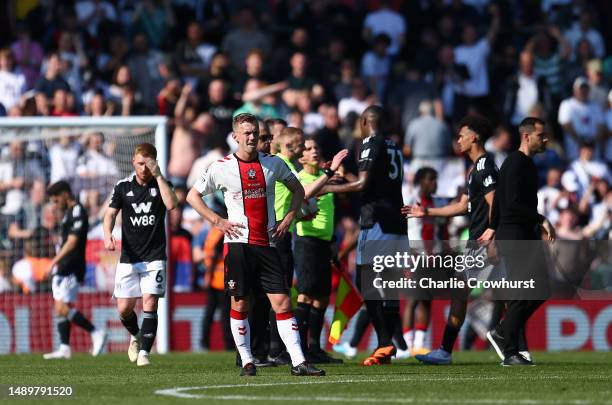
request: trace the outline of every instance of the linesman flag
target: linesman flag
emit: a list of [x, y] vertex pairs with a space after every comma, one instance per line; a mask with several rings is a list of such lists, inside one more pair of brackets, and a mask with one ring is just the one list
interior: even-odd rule
[[358, 291], [346, 273], [339, 271], [335, 265], [332, 265], [332, 271], [339, 273], [339, 282], [336, 294], [335, 308], [334, 317], [330, 327], [330, 333], [328, 341], [332, 344], [336, 344], [339, 340], [349, 321], [359, 310], [363, 302], [362, 298]]

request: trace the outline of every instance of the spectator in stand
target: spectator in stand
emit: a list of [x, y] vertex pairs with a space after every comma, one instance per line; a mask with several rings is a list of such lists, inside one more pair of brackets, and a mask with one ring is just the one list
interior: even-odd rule
[[574, 49], [572, 61], [568, 61], [564, 64], [565, 78], [566, 82], [569, 83], [573, 82], [578, 76], [587, 76], [587, 65], [594, 57], [591, 46], [587, 39], [583, 38], [578, 43]]
[[552, 102], [546, 86], [544, 78], [535, 76], [534, 63], [534, 55], [528, 52], [521, 52], [519, 59], [519, 72], [511, 77], [506, 85], [504, 101], [504, 116], [509, 118], [509, 122], [512, 126], [517, 127], [521, 121], [529, 115], [529, 110], [537, 103], [541, 103], [549, 112], [552, 107]]
[[71, 90], [69, 85], [61, 75], [61, 60], [58, 53], [55, 52], [48, 55], [46, 66], [46, 70], [43, 76], [39, 78], [35, 86], [37, 110], [43, 115], [49, 115], [51, 106], [51, 101], [57, 88], [67, 91]]
[[602, 108], [596, 103], [589, 101], [589, 85], [587, 79], [580, 77], [574, 81], [573, 88], [573, 97], [563, 100], [559, 108], [558, 117], [558, 122], [562, 126], [564, 133], [564, 144], [566, 156], [566, 160], [569, 162], [578, 158], [578, 149], [580, 138], [585, 138], [591, 140], [597, 144], [595, 155], [597, 158], [605, 147], [606, 135], [604, 118]]
[[323, 87], [308, 73], [308, 60], [306, 54], [301, 52], [297, 52], [292, 55], [290, 60], [291, 70], [291, 74], [286, 80], [287, 88], [282, 95], [283, 100], [290, 109], [297, 107], [297, 101], [299, 97], [305, 94], [309, 94], [313, 99], [320, 100], [323, 96]]
[[136, 87], [132, 79], [132, 75], [128, 66], [129, 65], [122, 65], [118, 67], [113, 76], [113, 81], [108, 90], [109, 96], [109, 100], [116, 105], [116, 109], [121, 111], [121, 116], [127, 116], [131, 115], [136, 106], [142, 101], [142, 94], [136, 91]]
[[143, 33], [134, 35], [133, 42], [133, 51], [128, 60], [128, 64], [131, 78], [134, 82], [136, 90], [142, 96], [141, 101], [144, 106], [146, 111], [153, 112], [157, 110], [157, 95], [164, 85], [164, 81], [161, 75], [159, 67], [162, 63], [162, 56], [160, 52], [149, 48], [149, 44], [146, 36]]
[[612, 104], [612, 88], [608, 94], [608, 107], [605, 113], [605, 118], [607, 133], [607, 137], [606, 146], [604, 152], [604, 159], [607, 164], [610, 165], [612, 164]]
[[7, 261], [3, 256], [0, 260], [0, 294], [7, 293], [15, 292], [16, 287], [13, 283], [13, 278], [8, 260]]
[[612, 193], [609, 182], [604, 179], [600, 179], [590, 184], [588, 188], [580, 202], [579, 208], [582, 214], [584, 210], [588, 211], [588, 224], [583, 228], [582, 232], [585, 238], [594, 238], [600, 240], [608, 240], [611, 227], [612, 218], [611, 214], [612, 210]]
[[37, 158], [26, 156], [25, 151], [25, 143], [16, 139], [9, 144], [9, 152], [0, 163], [0, 194], [2, 194], [4, 205], [0, 210], [0, 213], [7, 215], [16, 215], [22, 207], [25, 199], [24, 191], [29, 188], [31, 183], [37, 180], [46, 181], [45, 175], [40, 162]]
[[390, 40], [388, 34], [381, 33], [374, 38], [371, 50], [365, 53], [361, 62], [361, 75], [369, 85], [369, 87], [379, 100], [383, 100], [387, 86], [388, 79], [391, 72], [391, 58], [388, 54], [387, 50], [390, 45]]
[[58, 142], [54, 143], [49, 149], [50, 171], [50, 182], [54, 183], [60, 180], [64, 180], [69, 181], [73, 179], [76, 173], [77, 161], [79, 154], [79, 147], [72, 137], [65, 135], [59, 138]]
[[556, 224], [559, 218], [558, 203], [562, 196], [561, 176], [562, 174], [561, 169], [552, 167], [548, 171], [546, 181], [546, 185], [539, 189], [537, 194], [538, 200], [538, 212], [549, 220], [552, 224]]
[[267, 55], [271, 49], [271, 42], [267, 35], [257, 27], [255, 14], [250, 8], [244, 7], [239, 10], [235, 18], [237, 27], [229, 32], [223, 39], [222, 49], [229, 57], [235, 68], [240, 71], [244, 71], [244, 62], [248, 54], [251, 49], [260, 49]]
[[233, 113], [239, 106], [238, 102], [234, 99], [230, 97], [226, 82], [221, 79], [213, 79], [208, 86], [207, 96], [202, 97], [200, 103], [200, 110], [207, 112], [215, 119], [219, 132], [225, 134], [231, 132], [232, 116]]
[[170, 0], [142, 0], [136, 4], [135, 11], [132, 17], [132, 22], [141, 32], [145, 33], [148, 41], [154, 48], [158, 49], [166, 45], [167, 34], [173, 27], [175, 23], [174, 16]]
[[206, 77], [212, 58], [217, 51], [217, 47], [211, 43], [205, 41], [200, 24], [196, 21], [192, 21], [188, 23], [186, 30], [186, 39], [178, 44], [175, 54], [175, 58], [180, 72], [184, 79], [193, 85], [197, 85], [199, 81]]
[[60, 88], [57, 88], [54, 93], [52, 104], [53, 106], [50, 115], [54, 117], [71, 117], [79, 115], [71, 109], [69, 100], [70, 92]]
[[31, 237], [35, 229], [41, 226], [41, 219], [42, 207], [45, 202], [46, 192], [46, 187], [44, 182], [40, 180], [34, 180], [29, 191], [29, 198], [24, 201], [20, 210], [10, 224], [8, 230], [8, 237], [14, 240], [23, 240]]
[[433, 102], [435, 116], [439, 121], [444, 118], [442, 103], [434, 87], [429, 83], [425, 81], [421, 72], [413, 66], [409, 66], [402, 78], [391, 85], [391, 90], [387, 101], [393, 118], [393, 128], [402, 133], [406, 133], [409, 123], [420, 116], [419, 105], [424, 101], [428, 101]]
[[264, 73], [264, 53], [259, 49], [251, 49], [249, 52], [245, 60], [245, 70], [235, 72], [235, 76], [233, 87], [233, 91], [239, 99], [241, 93], [243, 90], [246, 83], [249, 79], [256, 79], [264, 81], [268, 81], [266, 76]]
[[81, 38], [78, 34], [67, 31], [60, 32], [58, 43], [58, 51], [61, 60], [63, 76], [69, 84], [71, 89], [76, 95], [80, 99], [82, 88], [82, 72], [89, 62]]
[[303, 91], [298, 93], [296, 101], [296, 109], [303, 114], [303, 129], [305, 134], [311, 135], [324, 126], [324, 120], [319, 107], [319, 111], [313, 111], [312, 106], [313, 103], [310, 92]]
[[96, 66], [101, 78], [106, 82], [110, 83], [113, 81], [115, 72], [122, 66], [126, 64], [129, 52], [129, 45], [123, 36], [115, 32], [110, 38], [108, 42], [108, 50], [103, 52], [98, 56]]
[[371, 104], [374, 102], [375, 98], [368, 96], [367, 88], [365, 82], [360, 78], [353, 78], [351, 85], [351, 96], [340, 100], [338, 106], [338, 113], [341, 120], [344, 121], [351, 112], [353, 112], [359, 115]]
[[[104, 154], [103, 150], [104, 138], [103, 134], [99, 132], [93, 132], [85, 135], [85, 152], [78, 158], [76, 172], [77, 176], [84, 179], [91, 178], [118, 178], [119, 172], [115, 162]], [[110, 180], [111, 183], [115, 180]]]
[[456, 112], [460, 115], [465, 115], [471, 107], [484, 115], [489, 115], [492, 111], [489, 96], [490, 92], [489, 77], [487, 66], [487, 62], [494, 42], [500, 29], [500, 23], [501, 19], [499, 7], [495, 4], [491, 4], [489, 10], [492, 20], [488, 31], [485, 37], [479, 39], [475, 25], [467, 24], [463, 27], [462, 34], [462, 44], [458, 46], [454, 49], [454, 55], [456, 63], [467, 66], [470, 78], [464, 81], [457, 94], [457, 101], [455, 106]]
[[334, 97], [338, 101], [342, 99], [351, 97], [353, 80], [356, 76], [356, 72], [355, 63], [350, 59], [346, 59], [341, 62], [340, 71], [340, 80], [334, 85], [333, 92]]
[[116, 10], [111, 2], [102, 0], [83, 0], [76, 2], [75, 7], [79, 25], [83, 28], [87, 30], [92, 37], [97, 37], [99, 32], [100, 25], [109, 22], [115, 22], [118, 20]]
[[387, 51], [390, 56], [395, 56], [399, 53], [405, 42], [407, 27], [403, 16], [392, 9], [392, 1], [386, 0], [382, 0], [378, 9], [367, 14], [363, 26], [363, 35], [367, 42], [372, 42], [373, 38], [382, 33], [386, 34], [390, 39], [390, 45]]
[[199, 155], [202, 148], [203, 140], [199, 139], [196, 132], [191, 130], [194, 119], [190, 119], [185, 113], [187, 101], [193, 89], [191, 85], [185, 84], [181, 90], [181, 94], [174, 111], [175, 121], [176, 124], [171, 141], [170, 148], [170, 157], [168, 165], [168, 179], [175, 186], [185, 186], [189, 173], [194, 162]]
[[606, 164], [601, 161], [596, 159], [594, 151], [595, 147], [595, 143], [593, 139], [585, 138], [580, 139], [579, 157], [572, 162], [563, 176], [563, 181], [574, 181], [578, 186], [577, 192], [578, 198], [582, 197], [586, 190], [592, 182], [599, 179], [603, 179], [610, 182], [610, 174]]
[[8, 113], [13, 107], [19, 108], [20, 100], [22, 95], [26, 89], [26, 78], [19, 70], [15, 69], [13, 53], [10, 49], [0, 49], [0, 103]]
[[315, 142], [319, 148], [321, 158], [323, 162], [331, 161], [336, 153], [340, 152], [344, 147], [339, 135], [340, 121], [338, 114], [338, 110], [335, 104], [325, 104], [321, 106], [321, 112], [324, 122], [324, 126], [316, 132], [314, 136]]
[[[563, 75], [563, 64], [570, 56], [572, 49], [570, 45], [561, 34], [558, 28], [554, 26], [548, 26], [538, 31], [526, 44], [523, 51], [533, 53], [535, 57], [534, 66], [536, 77], [545, 79], [549, 91], [553, 100], [553, 105], [555, 109], [561, 101], [565, 90], [565, 83]], [[553, 40], [557, 41], [557, 49], [553, 49]]]
[[103, 90], [95, 90], [92, 96], [90, 101], [85, 105], [84, 110], [85, 114], [94, 117], [108, 116], [112, 116], [115, 109], [115, 105], [111, 102], [106, 100]]
[[431, 100], [426, 100], [419, 103], [419, 110], [420, 116], [410, 122], [405, 134], [403, 150], [404, 156], [416, 160], [442, 158], [450, 155], [451, 151], [451, 135], [445, 122], [434, 117], [434, 107]]
[[270, 95], [273, 95], [285, 89], [287, 84], [283, 83], [279, 83], [271, 85], [267, 85], [259, 80], [255, 79], [251, 79], [246, 83], [242, 99], [244, 104], [239, 108], [233, 112], [233, 116], [243, 113], [250, 113], [261, 119], [275, 118], [279, 118], [280, 114], [275, 105], [265, 102], [265, 98]]
[[205, 173], [210, 165], [217, 160], [221, 159], [227, 155], [229, 151], [228, 146], [224, 139], [217, 138], [213, 138], [208, 151], [197, 159], [193, 164], [187, 180], [187, 185], [190, 189], [202, 175], [202, 173]]
[[586, 38], [590, 43], [596, 58], [601, 58], [605, 56], [605, 44], [601, 33], [593, 27], [593, 23], [592, 21], [593, 17], [590, 10], [586, 9], [581, 13], [578, 21], [574, 22], [572, 26], [564, 35], [569, 44], [573, 48], [575, 48], [581, 39]]
[[493, 136], [488, 139], [485, 143], [485, 147], [486, 151], [494, 156], [495, 164], [499, 168], [508, 155], [513, 149], [512, 135], [509, 129], [503, 126], [498, 126], [495, 130]]
[[589, 101], [594, 102], [606, 110], [608, 104], [607, 99], [609, 90], [610, 90], [609, 86], [604, 83], [603, 76], [603, 65], [600, 59], [592, 59], [586, 65], [586, 75], [589, 87]]
[[163, 115], [170, 118], [174, 117], [175, 109], [182, 91], [181, 81], [178, 77], [173, 75], [174, 76], [169, 77], [164, 86], [157, 96], [158, 115]]
[[17, 39], [13, 42], [11, 46], [15, 59], [17, 68], [24, 74], [26, 81], [26, 88], [32, 88], [37, 83], [44, 54], [41, 45], [36, 41], [30, 39], [30, 32], [27, 26], [22, 23], [18, 23], [16, 31]]
[[51, 263], [51, 257], [39, 255], [45, 251], [40, 248], [41, 243], [45, 243], [44, 241], [48, 240], [49, 236], [44, 230], [40, 230], [27, 239], [24, 245], [24, 257], [13, 265], [12, 272], [13, 277], [16, 283], [20, 288], [23, 293], [27, 294], [39, 292], [37, 285], [45, 280], [48, 276], [47, 271]]

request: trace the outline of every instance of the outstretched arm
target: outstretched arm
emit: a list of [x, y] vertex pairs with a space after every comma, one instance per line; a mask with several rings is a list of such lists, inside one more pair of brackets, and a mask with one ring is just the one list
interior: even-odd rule
[[425, 208], [418, 204], [416, 205], [407, 205], [401, 208], [401, 213], [404, 215], [417, 218], [426, 216], [437, 217], [450, 217], [468, 214], [468, 196], [464, 193], [458, 202], [452, 203], [441, 207], [433, 208]]

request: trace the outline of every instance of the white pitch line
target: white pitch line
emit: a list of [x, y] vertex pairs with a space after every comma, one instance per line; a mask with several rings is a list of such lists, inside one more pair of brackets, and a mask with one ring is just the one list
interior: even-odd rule
[[[463, 381], [485, 380], [489, 381], [500, 380], [540, 380], [561, 379], [565, 377], [552, 375], [536, 376], [484, 376], [480, 375], [433, 378], [419, 378], [414, 374], [413, 376], [396, 378], [392, 376], [386, 376], [382, 379], [378, 378], [368, 378], [333, 380], [329, 379], [287, 382], [260, 383], [230, 384], [204, 386], [184, 387], [156, 390], [155, 394], [179, 398], [194, 399], [239, 400], [280, 401], [293, 400], [339, 402], [345, 401], [360, 402], [405, 403], [423, 402], [428, 403], [472, 403], [505, 405], [506, 404], [536, 405], [569, 403], [575, 405], [587, 405], [595, 403], [590, 400], [556, 400], [514, 399], [510, 400], [500, 399], [445, 399], [435, 398], [431, 399], [415, 398], [383, 398], [379, 397], [373, 398], [337, 396], [318, 396], [310, 397], [276, 396], [230, 395], [190, 394], [185, 391], [204, 390], [211, 390], [229, 388], [249, 388], [298, 385], [340, 384], [361, 383], [396, 382]], [[595, 377], [609, 379], [609, 376], [593, 376]], [[605, 404], [612, 404], [610, 400]]]

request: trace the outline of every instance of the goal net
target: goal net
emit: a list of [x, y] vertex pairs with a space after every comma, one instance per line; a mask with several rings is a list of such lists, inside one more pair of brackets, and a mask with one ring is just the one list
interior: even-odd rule
[[[75, 305], [95, 326], [108, 330], [109, 336], [106, 351], [118, 351], [127, 350], [129, 336], [120, 323], [112, 296], [115, 268], [119, 258], [119, 250], [110, 253], [104, 249], [102, 226], [102, 219], [107, 201], [115, 183], [133, 172], [131, 160], [134, 149], [139, 143], [148, 142], [157, 146], [160, 166], [164, 171], [167, 162], [166, 119], [162, 117], [46, 118], [24, 118], [0, 118], [0, 354], [50, 351], [59, 345], [50, 280], [46, 274], [51, 259], [59, 247], [59, 228], [63, 214], [57, 212], [46, 196], [46, 189], [49, 184], [61, 180], [69, 181], [74, 194], [87, 210], [89, 217], [89, 228], [86, 252], [86, 273]], [[164, 353], [168, 349], [167, 303], [160, 302], [157, 350]], [[91, 344], [89, 336], [80, 328], [72, 327], [70, 343], [73, 351], [89, 351]], [[114, 230], [117, 240], [122, 239], [119, 220]]]

